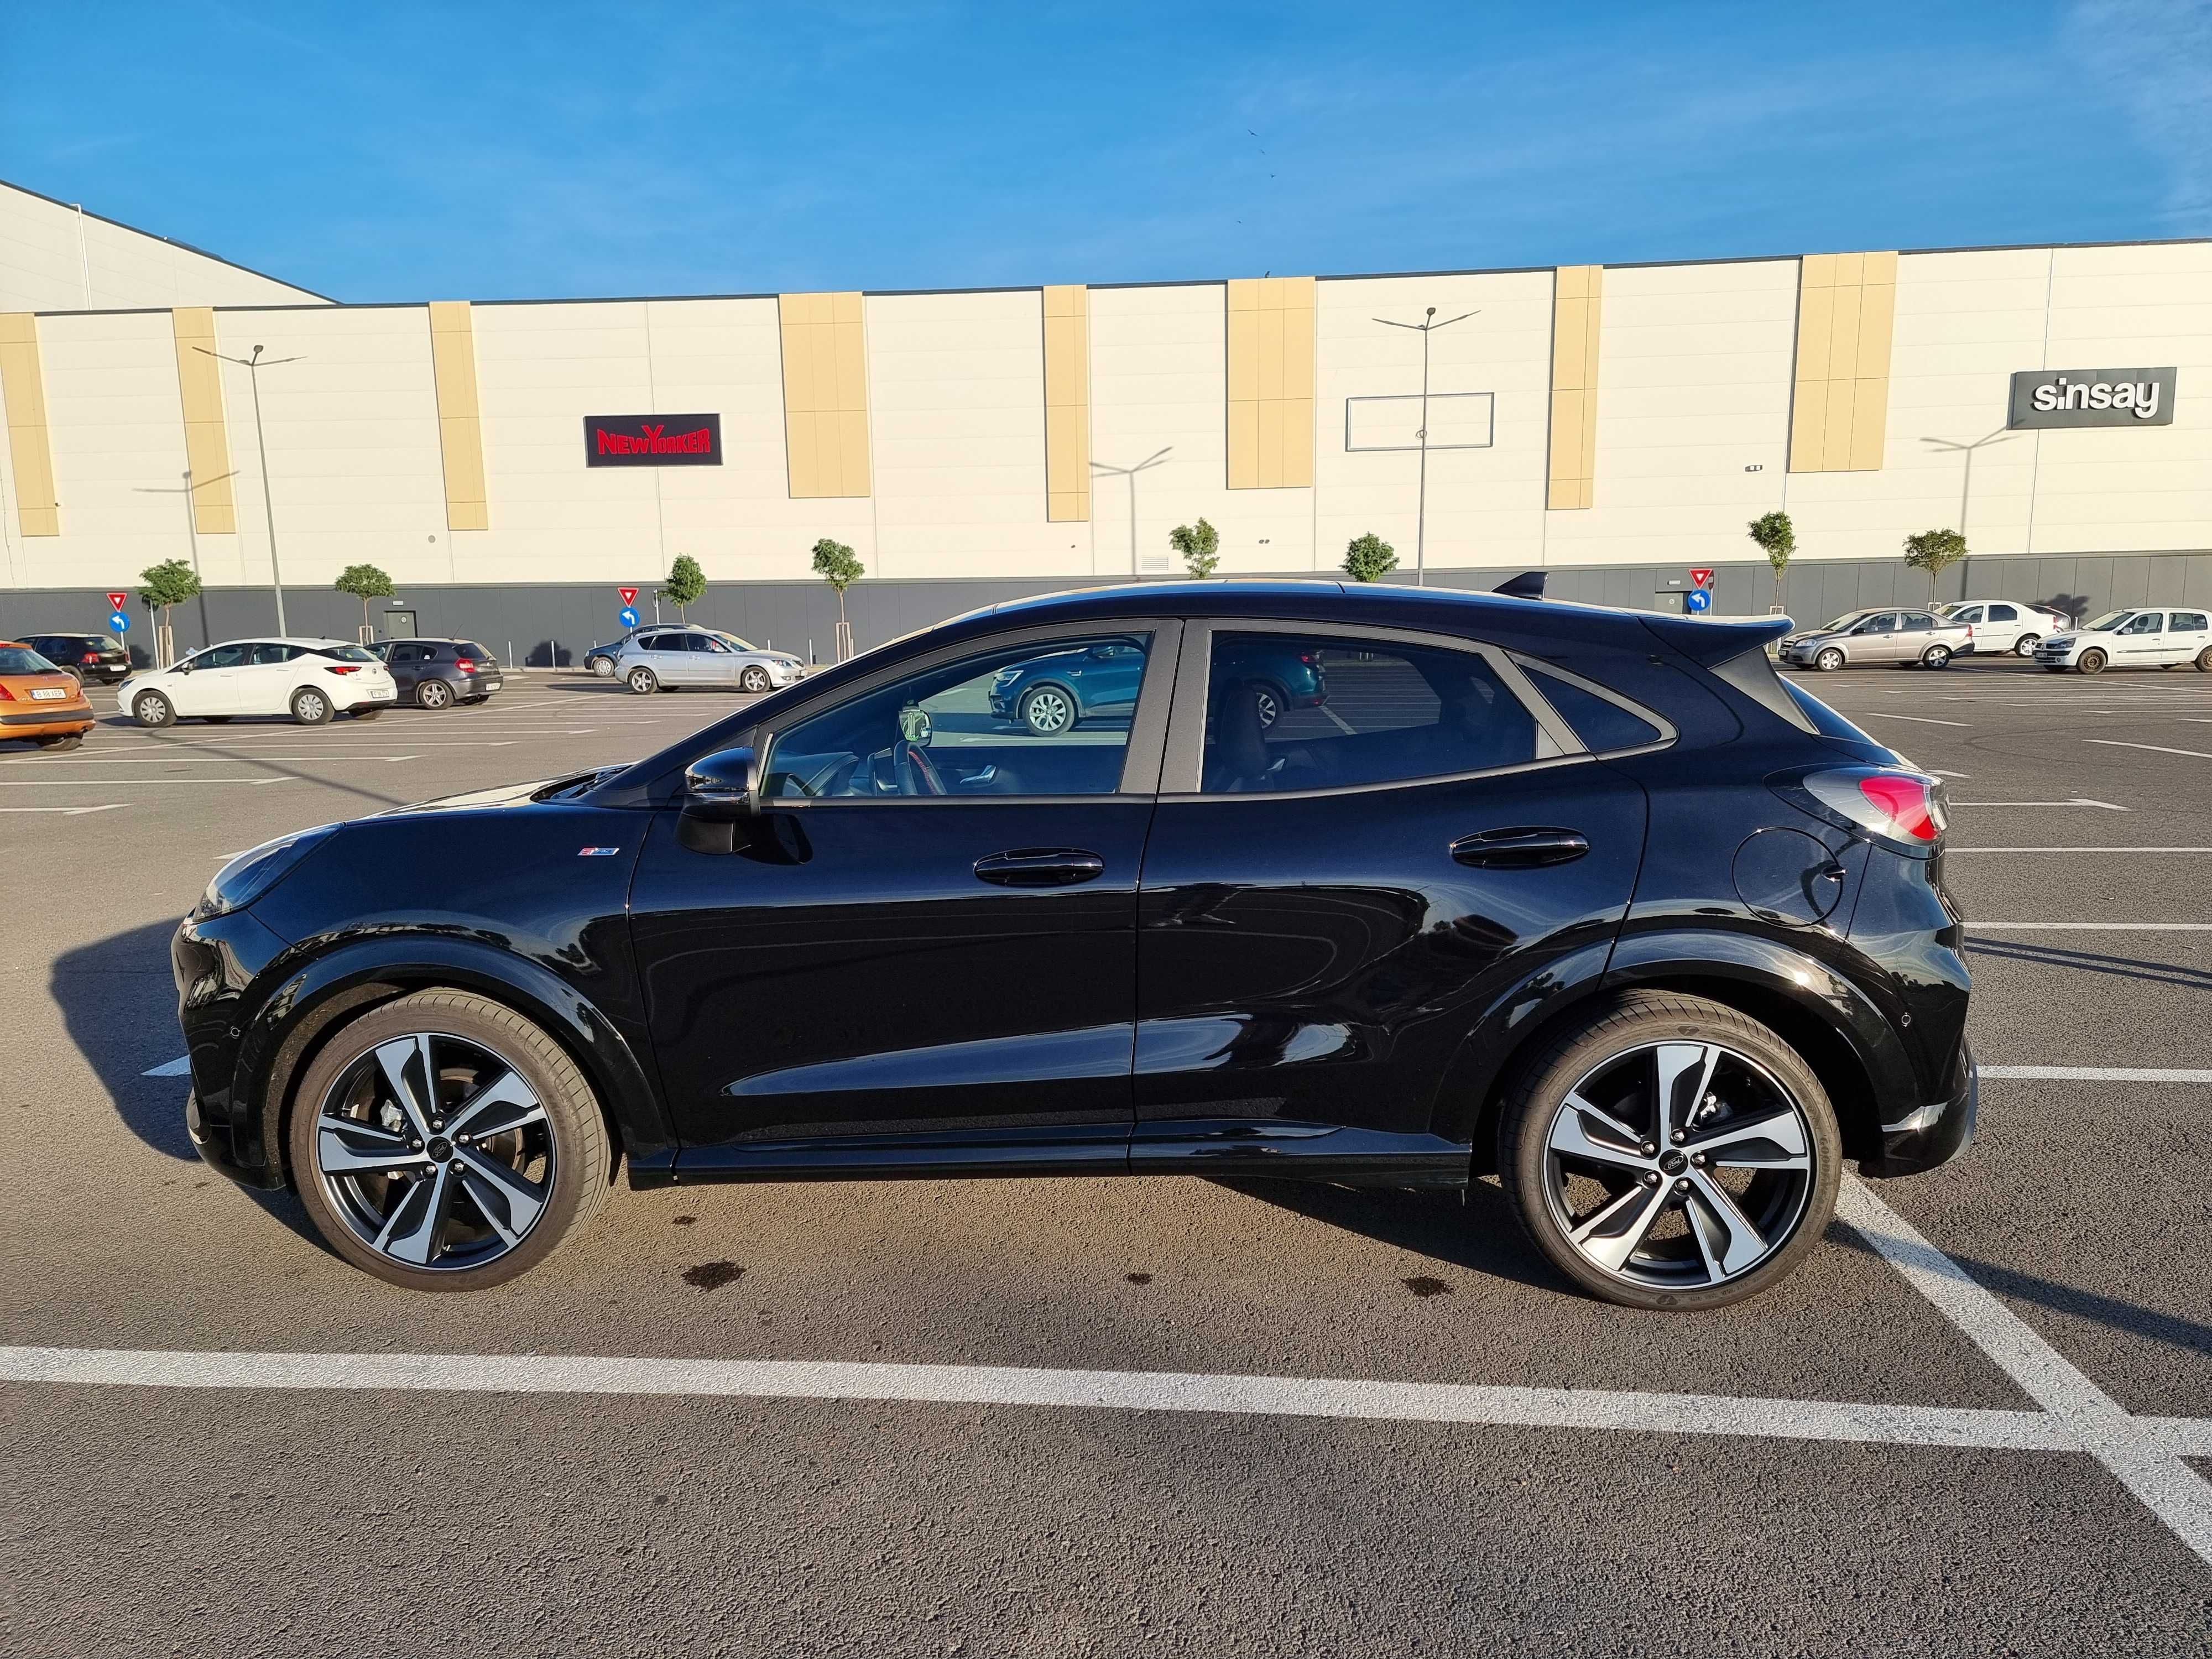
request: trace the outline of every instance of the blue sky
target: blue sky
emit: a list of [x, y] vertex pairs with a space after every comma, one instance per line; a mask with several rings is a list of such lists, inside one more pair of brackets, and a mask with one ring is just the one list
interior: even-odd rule
[[2205, 235], [2212, 224], [2212, 0], [2080, 0], [2080, 3], [1603, 4], [768, 5], [726, 3], [218, 5], [8, 5], [0, 17], [0, 177], [348, 300], [948, 287], [1632, 261], [1817, 250]]

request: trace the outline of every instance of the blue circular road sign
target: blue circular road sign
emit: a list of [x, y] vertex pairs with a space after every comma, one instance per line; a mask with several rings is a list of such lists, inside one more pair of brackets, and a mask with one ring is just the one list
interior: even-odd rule
[[118, 634], [125, 633], [131, 626], [131, 620], [127, 614], [119, 609], [112, 613], [108, 622], [109, 628]]
[[638, 625], [639, 617], [635, 607], [624, 606], [618, 614], [618, 620], [624, 628], [633, 628]]
[[1701, 613], [1710, 610], [1711, 603], [1711, 595], [1709, 590], [1701, 587], [1690, 590], [1685, 595], [1686, 610], [1692, 613]]

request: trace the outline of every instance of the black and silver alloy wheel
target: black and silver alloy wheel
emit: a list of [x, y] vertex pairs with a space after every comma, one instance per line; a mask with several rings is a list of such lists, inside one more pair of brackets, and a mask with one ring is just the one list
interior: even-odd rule
[[1047, 685], [1036, 688], [1024, 696], [1019, 710], [1024, 723], [1030, 732], [1042, 736], [1053, 736], [1067, 731], [1076, 720], [1073, 699], [1058, 687]]
[[565, 1053], [535, 1025], [507, 1008], [468, 994], [445, 990], [417, 993], [382, 1006], [346, 1026], [306, 1070], [295, 1101], [289, 1144], [301, 1197], [337, 1254], [389, 1281], [426, 1289], [467, 1289], [501, 1282], [534, 1266], [605, 1193], [609, 1155], [605, 1124], [590, 1089]]
[[1650, 1308], [1707, 1308], [1752, 1297], [1791, 1271], [1826, 1225], [1840, 1177], [1841, 1148], [1828, 1101], [1808, 1067], [1772, 1030], [1726, 1006], [1679, 994], [1638, 994], [1552, 1048], [1501, 1130], [1500, 1164], [1530, 1232], [1554, 1261], [1586, 1288], [1609, 1299]]

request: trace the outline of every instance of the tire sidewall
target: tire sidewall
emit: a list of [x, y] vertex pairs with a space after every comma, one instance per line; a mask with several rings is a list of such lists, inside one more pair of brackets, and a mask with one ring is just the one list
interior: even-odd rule
[[746, 668], [741, 678], [740, 689], [750, 694], [761, 694], [772, 688], [767, 672], [757, 666]]
[[2102, 672], [2108, 664], [2108, 659], [2101, 651], [2092, 649], [2082, 653], [2076, 665], [2078, 671], [2086, 675], [2095, 675]]
[[[1048, 685], [1034, 688], [1023, 696], [1020, 708], [1022, 724], [1031, 735], [1048, 738], [1060, 736], [1073, 729], [1075, 723], [1074, 699], [1060, 687]], [[1048, 727], [1038, 725], [1032, 714], [1040, 699], [1048, 696], [1058, 696], [1068, 710], [1067, 719], [1059, 726]]]
[[1844, 654], [1838, 647], [1826, 647], [1815, 655], [1814, 667], [1820, 672], [1835, 672], [1842, 668], [1847, 659]]
[[[173, 726], [177, 718], [173, 703], [162, 694], [157, 691], [149, 691], [134, 697], [131, 703], [132, 718], [139, 724], [149, 729], [162, 729]], [[161, 711], [158, 718], [149, 720], [142, 711], [150, 704]]]
[[1948, 667], [1952, 659], [1952, 653], [1947, 647], [1936, 646], [1929, 647], [1922, 659], [1922, 665], [1929, 670], [1939, 671]]
[[[381, 1006], [340, 1029], [303, 1071], [294, 1095], [285, 1139], [294, 1182], [313, 1222], [334, 1254], [384, 1282], [418, 1291], [464, 1291], [490, 1288], [526, 1273], [553, 1252], [581, 1217], [595, 1211], [606, 1186], [610, 1161], [605, 1127], [596, 1099], [572, 1060], [535, 1024], [500, 1005], [462, 992], [433, 991], [415, 994]], [[544, 1212], [519, 1248], [477, 1269], [441, 1272], [410, 1267], [375, 1252], [356, 1237], [324, 1187], [314, 1158], [315, 1127], [323, 1097], [344, 1070], [380, 1042], [427, 1030], [486, 1048], [519, 1071], [545, 1108], [556, 1148], [554, 1188]]]
[[[308, 726], [319, 726], [328, 722], [334, 711], [329, 696], [317, 688], [305, 687], [294, 693], [289, 703], [292, 717], [297, 723]], [[307, 708], [319, 703], [320, 713], [308, 713]]]
[[[1683, 994], [1643, 993], [1610, 1002], [1533, 1060], [1511, 1085], [1499, 1119], [1498, 1165], [1524, 1228], [1551, 1262], [1581, 1288], [1604, 1300], [1655, 1311], [1696, 1312], [1749, 1300], [1790, 1276], [1817, 1245], [1833, 1212], [1844, 1158], [1833, 1109], [1818, 1079], [1797, 1053], [1769, 1028], [1728, 1006]], [[1715, 1041], [1747, 1055], [1767, 1068], [1798, 1101], [1810, 1131], [1815, 1158], [1814, 1179], [1793, 1236], [1752, 1273], [1718, 1286], [1677, 1291], [1644, 1287], [1607, 1274], [1580, 1256], [1553, 1215], [1547, 1188], [1547, 1139], [1552, 1121], [1570, 1088], [1606, 1060], [1632, 1048], [1660, 1041]]]
[[651, 695], [659, 689], [657, 678], [650, 669], [641, 666], [633, 670], [625, 678], [625, 683], [631, 692], [637, 695]]
[[427, 678], [418, 684], [416, 693], [416, 700], [418, 705], [427, 709], [440, 709], [450, 706], [453, 700], [451, 690], [441, 679]]

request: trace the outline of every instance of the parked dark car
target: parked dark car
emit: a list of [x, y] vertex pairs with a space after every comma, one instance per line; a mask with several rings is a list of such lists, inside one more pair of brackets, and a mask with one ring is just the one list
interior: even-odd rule
[[390, 668], [400, 699], [429, 709], [484, 702], [503, 687], [503, 672], [498, 660], [480, 643], [470, 641], [418, 638], [383, 641], [372, 647]]
[[76, 676], [82, 682], [114, 685], [128, 677], [132, 668], [128, 651], [112, 634], [43, 633], [26, 635], [21, 641], [57, 666]]
[[[618, 1162], [635, 1188], [738, 1180], [1173, 1172], [1449, 1189], [1494, 1169], [1528, 1232], [1564, 1275], [1595, 1295], [1645, 1308], [1711, 1308], [1772, 1285], [1818, 1245], [1847, 1158], [1871, 1176], [1929, 1169], [1966, 1144], [1977, 1110], [1960, 916], [1944, 890], [1942, 787], [1777, 674], [1764, 653], [1788, 623], [1694, 620], [1479, 594], [1258, 582], [1147, 586], [1012, 603], [959, 618], [785, 688], [630, 766], [465, 795], [281, 838], [225, 865], [174, 938], [174, 967], [194, 1079], [189, 1133], [208, 1162], [248, 1185], [295, 1188], [335, 1251], [388, 1282], [430, 1289], [489, 1285], [530, 1269], [601, 1201]], [[1113, 645], [1144, 659], [1132, 718], [1047, 737], [1008, 730], [986, 704], [1001, 673]], [[1251, 677], [1212, 670], [1288, 654], [1326, 676], [1327, 704], [1266, 726]]]
[[[1039, 736], [1054, 736], [1094, 717], [1127, 720], [1133, 712], [1146, 661], [1146, 652], [1136, 644], [1106, 642], [1078, 650], [1053, 653], [1002, 670], [993, 680], [988, 697], [992, 713]], [[1253, 687], [1262, 728], [1272, 727], [1286, 708], [1316, 708], [1326, 701], [1326, 682], [1316, 654], [1256, 642], [1249, 647], [1221, 656], [1212, 670], [1216, 678], [1236, 678]]]

